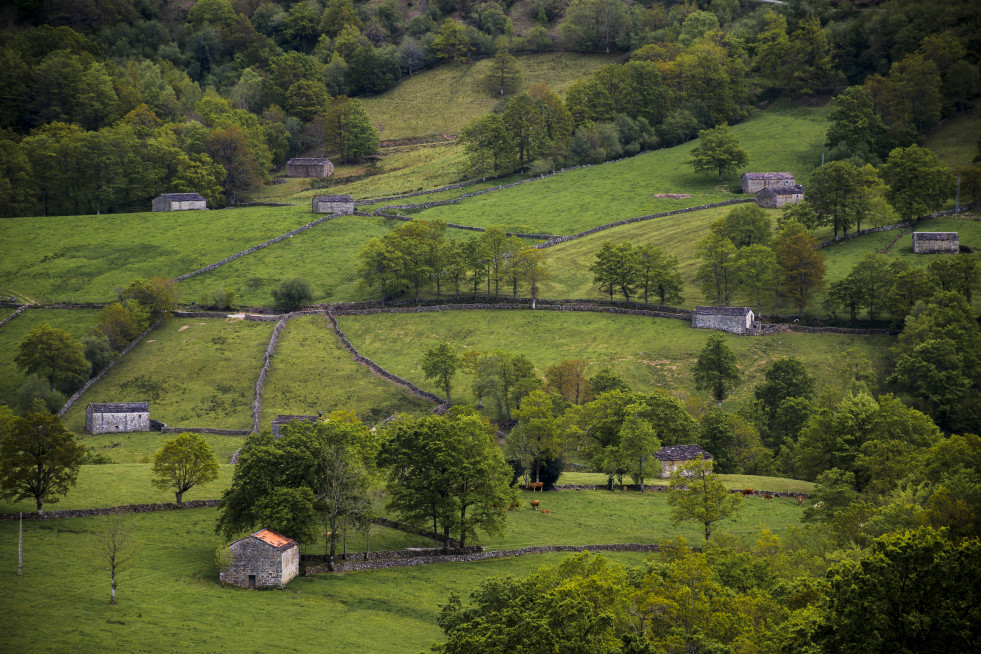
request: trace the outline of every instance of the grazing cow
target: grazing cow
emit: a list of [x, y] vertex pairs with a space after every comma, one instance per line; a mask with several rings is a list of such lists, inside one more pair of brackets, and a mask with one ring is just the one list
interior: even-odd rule
[[551, 513], [550, 509], [546, 508], [544, 509], [542, 509], [541, 513], [545, 515], [551, 515]]
[[544, 482], [533, 482], [529, 484], [529, 489], [533, 492], [537, 490], [543, 492]]
[[742, 496], [750, 496], [754, 495], [754, 489], [750, 488], [746, 488], [748, 489], [743, 489], [741, 492]]
[[763, 499], [766, 500], [771, 500], [773, 499], [773, 495], [769, 493], [764, 493], [763, 495]]
[[796, 495], [796, 497], [798, 504], [798, 505], [802, 505], [802, 504], [804, 500], [804, 496], [800, 494]]
[[533, 509], [537, 510], [540, 504], [540, 501], [536, 499], [531, 501], [531, 505]]

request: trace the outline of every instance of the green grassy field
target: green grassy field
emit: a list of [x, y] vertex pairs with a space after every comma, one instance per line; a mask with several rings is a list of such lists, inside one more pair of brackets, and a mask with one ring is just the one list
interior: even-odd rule
[[[158, 432], [134, 432], [130, 433], [100, 434], [96, 435], [83, 434], [78, 437], [78, 441], [85, 446], [87, 451], [108, 456], [117, 464], [130, 463], [152, 463], [153, 456], [164, 444], [169, 439], [175, 438], [177, 434], [165, 434]], [[232, 436], [208, 434], [200, 434], [208, 442], [219, 463], [228, 463], [232, 454], [242, 446], [245, 440], [245, 436]]]
[[[501, 349], [527, 355], [541, 376], [548, 366], [565, 359], [584, 358], [590, 362], [590, 375], [606, 365], [625, 378], [634, 390], [647, 391], [659, 386], [675, 393], [697, 394], [707, 399], [707, 395], [695, 391], [690, 369], [711, 331], [692, 329], [687, 321], [594, 313], [513, 310], [505, 311], [449, 311], [436, 313], [345, 316], [338, 318], [341, 327], [358, 350], [387, 369], [432, 392], [441, 392], [433, 383], [425, 380], [419, 364], [426, 349], [445, 340], [459, 351], [475, 348], [483, 351]], [[893, 337], [784, 333], [759, 337], [723, 336], [739, 359], [744, 381], [727, 403], [730, 410], [750, 397], [766, 366], [776, 358], [792, 355], [801, 359], [820, 385], [835, 383], [836, 355], [854, 346], [867, 355], [878, 369], [882, 366]], [[470, 375], [459, 373], [451, 390], [456, 401], [472, 401]]]
[[173, 277], [192, 271], [312, 221], [309, 206], [293, 207], [257, 207], [217, 211], [187, 211], [168, 213], [144, 213], [58, 218], [30, 218], [0, 219], [0, 230], [4, 235], [4, 256], [0, 258], [0, 295], [17, 294], [38, 301], [109, 301], [115, 299], [114, 289], [123, 287], [133, 280], [154, 276]]
[[[396, 88], [374, 97], [363, 98], [362, 102], [372, 121], [380, 131], [382, 139], [393, 139], [443, 133], [455, 135], [472, 119], [489, 113], [500, 100], [482, 88], [482, 80], [490, 70], [491, 59], [484, 59], [471, 64], [445, 64], [405, 79]], [[521, 91], [526, 91], [531, 85], [541, 82], [547, 83], [553, 91], [562, 95], [571, 83], [582, 76], [588, 76], [603, 65], [618, 61], [615, 56], [573, 54], [569, 53], [543, 53], [518, 56], [517, 61], [522, 73]]]
[[[623, 219], [735, 198], [730, 191], [738, 186], [739, 173], [733, 173], [720, 185], [712, 174], [696, 174], [683, 163], [698, 140], [672, 148], [659, 150], [617, 162], [572, 171], [500, 193], [492, 193], [452, 205], [437, 207], [418, 213], [421, 217], [484, 227], [497, 224], [525, 224], [535, 231], [559, 234], [568, 234]], [[786, 108], [755, 112], [745, 121], [731, 128], [749, 154], [748, 170], [792, 171], [801, 183], [806, 183], [810, 170], [819, 163], [826, 126], [826, 108]], [[663, 193], [686, 193], [694, 197], [680, 200], [651, 197]]]
[[961, 113], [947, 118], [942, 127], [928, 135], [923, 141], [923, 145], [937, 153], [944, 162], [953, 167], [960, 166], [971, 166], [973, 157], [977, 154], [977, 142], [978, 136], [981, 131], [981, 111], [975, 107]]
[[187, 319], [171, 318], [149, 335], [81, 398], [65, 416], [65, 425], [79, 433], [84, 427], [84, 408], [90, 402], [149, 401], [151, 417], [173, 426], [247, 429], [251, 427], [251, 406], [255, 385], [274, 323], [218, 319]]
[[10, 404], [16, 404], [16, 392], [24, 382], [25, 374], [15, 365], [14, 360], [18, 353], [20, 344], [32, 328], [41, 323], [46, 323], [52, 327], [66, 330], [76, 339], [83, 337], [96, 322], [98, 311], [92, 310], [76, 310], [28, 309], [0, 329], [0, 398]]
[[265, 383], [260, 427], [267, 429], [277, 414], [293, 414], [310, 415], [322, 411], [326, 414], [336, 410], [352, 410], [368, 423], [374, 423], [397, 412], [421, 412], [433, 410], [432, 403], [412, 395], [400, 387], [371, 373], [369, 369], [353, 361], [350, 353], [342, 345], [323, 316], [308, 316], [290, 320], [283, 331]]
[[[722, 481], [726, 488], [733, 489], [753, 488], [777, 492], [809, 492], [813, 489], [814, 483], [810, 482], [777, 477], [717, 474], [716, 476]], [[605, 473], [583, 472], [563, 472], [557, 484], [583, 484], [606, 485], [608, 477]], [[668, 479], [657, 478], [648, 480], [644, 484], [650, 485], [667, 486]]]

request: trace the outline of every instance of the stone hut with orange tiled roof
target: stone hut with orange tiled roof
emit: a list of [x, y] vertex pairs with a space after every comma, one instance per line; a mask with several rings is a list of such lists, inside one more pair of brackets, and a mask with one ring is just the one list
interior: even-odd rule
[[222, 582], [253, 589], [264, 587], [282, 587], [299, 574], [300, 551], [296, 541], [267, 529], [263, 529], [228, 545], [232, 555], [232, 562], [226, 571], [221, 572], [220, 577]]

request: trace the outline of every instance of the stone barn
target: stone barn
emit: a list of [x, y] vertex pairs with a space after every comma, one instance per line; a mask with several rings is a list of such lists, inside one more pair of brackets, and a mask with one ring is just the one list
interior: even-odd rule
[[149, 415], [148, 402], [116, 403], [91, 403], [87, 405], [85, 413], [86, 430], [91, 434], [123, 432], [150, 431], [151, 427]]
[[692, 444], [685, 445], [669, 446], [661, 448], [655, 455], [662, 465], [661, 478], [667, 478], [681, 466], [696, 459], [701, 455], [704, 460], [712, 460], [712, 456], [698, 445]]
[[790, 172], [764, 172], [760, 173], [744, 173], [741, 177], [741, 189], [743, 193], [755, 193], [765, 188], [772, 188], [791, 187], [796, 185], [795, 178]]
[[294, 421], [315, 424], [320, 418], [320, 416], [302, 415], [277, 415], [273, 420], [271, 424], [271, 430], [274, 437], [277, 438], [281, 437], [280, 429], [282, 426]]
[[300, 551], [297, 542], [267, 529], [263, 529], [228, 545], [232, 555], [232, 560], [228, 569], [219, 574], [222, 582], [253, 589], [264, 587], [282, 587], [299, 574]]
[[798, 185], [793, 186], [766, 188], [762, 189], [755, 194], [755, 201], [758, 206], [762, 208], [780, 208], [788, 204], [796, 204], [802, 201], [804, 197], [804, 191], [802, 186]]
[[321, 195], [313, 197], [313, 213], [332, 213], [348, 215], [354, 213], [354, 202], [350, 195]]
[[750, 307], [702, 306], [696, 306], [695, 310], [692, 315], [692, 327], [725, 331], [738, 334], [746, 334], [755, 331], [754, 321], [756, 317]]
[[914, 232], [912, 236], [913, 249], [914, 253], [920, 254], [927, 253], [951, 253], [955, 254], [959, 252], [959, 234], [956, 232]]
[[334, 166], [328, 158], [293, 158], [286, 163], [287, 177], [298, 178], [325, 178], [331, 176], [334, 170]]
[[160, 195], [152, 201], [152, 211], [156, 212], [165, 211], [198, 210], [207, 210], [207, 204], [206, 199], [198, 193], [166, 193]]

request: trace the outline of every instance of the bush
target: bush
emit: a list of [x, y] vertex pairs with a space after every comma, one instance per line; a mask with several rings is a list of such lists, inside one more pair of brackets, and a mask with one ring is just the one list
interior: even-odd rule
[[18, 392], [18, 404], [23, 414], [29, 413], [36, 410], [39, 402], [49, 413], [57, 413], [66, 402], [66, 396], [51, 388], [45, 380], [39, 375], [29, 375]]
[[232, 307], [236, 294], [234, 290], [225, 288], [226, 289], [213, 289], [205, 293], [200, 300], [202, 307], [209, 309], [215, 309], [226, 310]]
[[296, 310], [309, 303], [312, 299], [312, 291], [307, 281], [299, 278], [283, 281], [278, 289], [273, 289], [272, 294], [273, 298], [277, 306], [283, 308], [291, 310]]
[[114, 352], [108, 338], [102, 332], [96, 332], [88, 335], [82, 338], [81, 342], [84, 348], [84, 355], [91, 365], [91, 372], [93, 376], [102, 370], [110, 363], [114, 356]]

